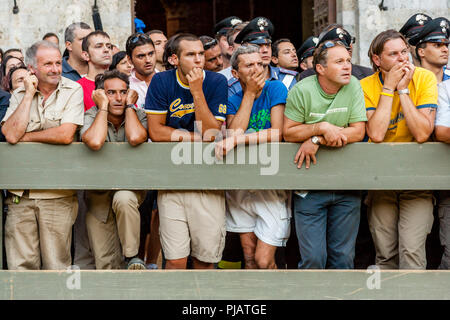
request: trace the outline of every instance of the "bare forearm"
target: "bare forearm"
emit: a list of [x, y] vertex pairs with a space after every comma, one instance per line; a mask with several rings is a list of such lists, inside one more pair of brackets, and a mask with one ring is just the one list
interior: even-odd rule
[[86, 132], [82, 135], [82, 141], [90, 148], [94, 150], [98, 150], [102, 147], [105, 142], [107, 135], [107, 112], [99, 111], [96, 116], [92, 124]]
[[343, 129], [342, 132], [347, 138], [347, 143], [351, 143], [361, 141], [364, 139], [365, 132], [364, 128], [364, 124], [362, 124], [361, 128], [352, 127], [348, 127]]
[[317, 123], [315, 124], [302, 124], [298, 125], [285, 129], [283, 136], [284, 136], [285, 141], [290, 142], [302, 142], [308, 139], [312, 136], [317, 135], [321, 135], [319, 128], [319, 124]]
[[[400, 97], [400, 101], [407, 125], [409, 130], [414, 137], [417, 142], [423, 142], [427, 141], [429, 137], [432, 133], [434, 128], [434, 115], [431, 119], [419, 111], [413, 103], [409, 95], [402, 94]], [[430, 108], [430, 115], [436, 111]]]
[[194, 141], [194, 132], [190, 132], [185, 130], [180, 130], [172, 128], [168, 126], [162, 125], [156, 125], [158, 126], [153, 126], [153, 128], [149, 130], [149, 135], [152, 141], [157, 142], [169, 142]]
[[255, 98], [255, 94], [245, 91], [241, 104], [237, 112], [232, 121], [228, 126], [228, 129], [235, 130], [241, 130], [244, 132], [247, 130], [250, 118], [252, 108]]
[[26, 93], [18, 107], [6, 121], [2, 127], [2, 131], [4, 134], [7, 141], [11, 143], [17, 143], [22, 138], [26, 131], [29, 122], [30, 114], [30, 110], [33, 96]]
[[437, 141], [443, 142], [446, 143], [450, 143], [450, 127], [438, 126], [436, 126], [435, 133]]
[[202, 136], [208, 129], [215, 129], [220, 130], [221, 122], [214, 117], [208, 106], [205, 98], [203, 92], [199, 93], [195, 93], [191, 95], [193, 95], [195, 110], [195, 117], [196, 121], [201, 121], [201, 128]]
[[70, 144], [73, 140], [74, 135], [75, 131], [71, 132], [64, 130], [60, 127], [54, 127], [56, 128], [51, 128], [39, 131], [25, 133], [20, 141], [23, 142], [38, 142], [52, 144]]
[[281, 130], [277, 129], [266, 129], [260, 131], [241, 135], [235, 136], [238, 145], [241, 144], [253, 144], [273, 142], [279, 142], [283, 139], [282, 138]]
[[139, 120], [135, 111], [131, 108], [127, 108], [125, 112], [126, 112], [125, 119], [125, 133], [128, 141], [132, 146], [136, 146], [146, 141], [147, 139], [147, 131], [144, 127]]
[[367, 124], [367, 132], [370, 138], [375, 142], [381, 142], [383, 141], [389, 126], [391, 114], [393, 98], [387, 96], [381, 95], [379, 101], [378, 105], [375, 111], [368, 121]]

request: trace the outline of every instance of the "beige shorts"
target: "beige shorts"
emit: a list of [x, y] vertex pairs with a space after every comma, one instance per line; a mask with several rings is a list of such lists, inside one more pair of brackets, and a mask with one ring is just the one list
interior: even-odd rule
[[190, 255], [203, 262], [210, 263], [216, 263], [220, 261], [224, 247], [226, 231], [225, 226], [225, 199], [223, 191], [158, 191], [158, 204], [160, 223], [160, 235], [161, 245], [166, 259], [171, 260], [184, 258]]

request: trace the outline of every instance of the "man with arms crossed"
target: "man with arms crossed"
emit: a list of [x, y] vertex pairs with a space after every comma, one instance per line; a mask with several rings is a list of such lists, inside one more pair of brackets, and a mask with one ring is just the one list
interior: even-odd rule
[[[322, 43], [314, 52], [313, 64], [316, 74], [299, 82], [288, 95], [285, 112], [283, 136], [287, 142], [303, 142], [294, 160], [300, 169], [304, 160], [307, 168], [310, 168], [311, 161], [316, 164], [316, 154], [320, 146], [343, 147], [348, 143], [360, 141], [364, 138], [366, 118], [363, 93], [357, 78], [351, 75], [351, 57], [347, 46], [343, 42], [329, 40]], [[330, 191], [294, 191], [294, 203], [295, 225], [301, 256], [298, 268], [307, 269], [352, 269], [354, 265], [355, 245], [359, 226], [361, 199], [359, 191]]]

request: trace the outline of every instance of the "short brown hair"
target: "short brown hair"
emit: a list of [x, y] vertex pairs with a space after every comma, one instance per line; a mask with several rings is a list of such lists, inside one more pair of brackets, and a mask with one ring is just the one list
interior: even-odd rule
[[408, 43], [405, 37], [399, 32], [395, 30], [391, 29], [384, 31], [377, 35], [373, 40], [370, 46], [368, 53], [373, 70], [376, 72], [380, 69], [379, 68], [374, 62], [372, 58], [374, 55], [378, 55], [378, 56], [383, 52], [385, 43], [390, 40], [397, 39], [402, 39], [406, 45], [408, 47], [409, 47]]
[[[314, 51], [313, 58], [313, 68], [317, 73], [316, 66], [319, 64], [325, 67], [327, 66], [328, 53], [328, 49], [339, 46], [343, 47], [348, 50], [349, 49], [342, 41], [328, 40], [319, 45]], [[330, 47], [325, 46], [328, 43], [330, 42], [334, 43], [334, 45], [330, 45]]]

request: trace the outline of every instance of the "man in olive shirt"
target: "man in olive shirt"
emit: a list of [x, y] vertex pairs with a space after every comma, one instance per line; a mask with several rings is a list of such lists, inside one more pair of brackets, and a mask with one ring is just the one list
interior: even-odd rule
[[[94, 255], [97, 269], [117, 269], [122, 267], [122, 251], [128, 269], [146, 269], [143, 261], [137, 257], [140, 238], [140, 214], [138, 209], [145, 196], [145, 191], [118, 190], [120, 191], [86, 191], [87, 207], [86, 224], [91, 247]], [[129, 89], [129, 81], [126, 75], [114, 70], [99, 74], [96, 78], [96, 89], [93, 93], [93, 99], [96, 106], [87, 111], [84, 118], [85, 123], [80, 133], [84, 143], [93, 150], [98, 150], [102, 148], [105, 142], [127, 142], [135, 146], [147, 141], [147, 118], [144, 111], [136, 108], [134, 104], [137, 100], [138, 96], [137, 92]]]
[[[73, 140], [77, 128], [83, 124], [83, 93], [80, 85], [61, 76], [62, 70], [62, 59], [59, 49], [55, 44], [45, 41], [41, 41], [32, 45], [26, 52], [26, 63], [31, 71], [24, 81], [25, 87], [16, 90], [11, 96], [10, 105], [2, 122], [2, 131], [9, 143], [14, 144], [21, 142], [38, 142], [54, 144], [70, 144]], [[71, 236], [72, 226], [76, 218], [78, 205], [76, 194], [74, 190], [10, 190], [6, 202], [9, 208], [5, 226], [5, 245], [9, 269], [65, 269], [71, 265]]]

